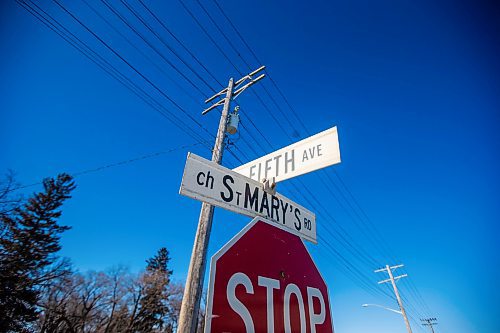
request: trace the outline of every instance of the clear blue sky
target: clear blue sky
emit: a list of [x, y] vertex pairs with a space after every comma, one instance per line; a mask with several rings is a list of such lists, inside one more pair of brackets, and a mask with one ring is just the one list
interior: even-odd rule
[[[268, 109], [248, 90], [241, 98], [243, 127], [232, 152], [244, 162], [337, 124], [339, 132], [342, 164], [279, 185], [277, 190], [317, 213], [318, 232], [324, 241], [308, 246], [329, 286], [336, 332], [405, 332], [403, 321], [395, 314], [376, 308], [361, 308], [363, 302], [397, 307], [393, 300], [356, 281], [359, 276], [372, 288], [390, 292], [375, 283], [385, 277], [372, 273], [377, 267], [352, 254], [354, 249], [364, 249], [380, 264], [404, 263], [409, 277], [399, 283], [413, 317], [432, 316], [439, 318], [438, 333], [494, 333], [500, 327], [498, 307], [500, 191], [499, 172], [500, 68], [499, 9], [490, 1], [279, 1], [223, 1], [219, 2], [299, 116], [299, 123], [268, 77], [253, 88]], [[0, 10], [0, 111], [1, 172], [13, 168], [20, 183], [31, 184], [61, 172], [76, 173], [153, 153], [196, 143], [198, 134], [209, 141], [209, 135], [140, 77], [53, 2], [43, 1], [38, 5], [186, 123], [190, 134], [186, 134], [15, 3], [3, 0]], [[65, 205], [62, 223], [73, 227], [63, 237], [63, 252], [79, 270], [102, 270], [121, 263], [137, 272], [157, 249], [165, 245], [171, 254], [175, 280], [185, 279], [199, 211], [200, 203], [178, 195], [187, 150], [209, 158], [209, 150], [201, 144], [79, 176], [73, 198]], [[213, 92], [188, 69], [117, 0], [110, 3], [203, 93], [194, 88], [99, 1], [87, 1], [129, 40], [129, 44], [80, 0], [61, 2], [207, 130], [215, 134], [218, 118], [217, 111], [202, 117], [203, 100]], [[221, 83], [239, 75], [178, 2], [145, 2]], [[212, 1], [202, 3], [230, 37], [240, 56], [230, 47], [195, 1], [185, 3], [241, 72], [249, 71], [242, 58], [253, 68], [260, 66]], [[217, 209], [209, 250], [210, 256], [246, 224], [250, 219]], [[221, 88], [144, 10], [136, 0], [128, 1], [213, 89]], [[352, 275], [338, 256], [332, 255], [332, 247], [361, 275]], [[233, 168], [241, 163], [228, 152], [222, 164]], [[350, 246], [340, 243], [338, 224], [347, 232]], [[364, 215], [337, 178], [338, 174], [368, 217]], [[252, 120], [272, 145], [268, 144], [251, 124]], [[26, 195], [41, 188], [34, 185], [23, 190]], [[372, 222], [382, 237], [367, 229]], [[262, 88], [272, 93], [281, 111]], [[415, 322], [413, 332], [425, 332]], [[381, 237], [389, 250], [381, 248]], [[308, 187], [298, 193], [294, 187]]]

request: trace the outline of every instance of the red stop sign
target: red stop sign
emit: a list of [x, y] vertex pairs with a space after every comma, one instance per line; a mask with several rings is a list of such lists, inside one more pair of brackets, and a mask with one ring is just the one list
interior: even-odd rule
[[212, 257], [209, 285], [205, 332], [262, 333], [283, 332], [316, 333], [333, 332], [333, 328], [327, 287], [301, 239], [276, 225], [261, 218], [256, 218]]

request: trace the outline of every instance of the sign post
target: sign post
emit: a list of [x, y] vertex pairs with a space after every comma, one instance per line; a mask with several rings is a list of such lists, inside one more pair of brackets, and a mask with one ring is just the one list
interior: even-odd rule
[[328, 290], [324, 281], [302, 240], [275, 223], [257, 217], [214, 255], [211, 262], [206, 316], [205, 333], [216, 332], [269, 332], [333, 333], [333, 329]]

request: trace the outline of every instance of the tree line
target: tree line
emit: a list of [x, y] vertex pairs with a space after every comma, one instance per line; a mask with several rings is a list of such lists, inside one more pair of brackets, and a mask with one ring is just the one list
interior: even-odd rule
[[[91, 332], [105, 333], [110, 332], [175, 332], [183, 293], [183, 284], [171, 282], [172, 271], [169, 267], [169, 251], [164, 247], [146, 261], [145, 269], [138, 273], [131, 273], [124, 267], [115, 267], [106, 271], [93, 271], [82, 273], [73, 269], [69, 260], [59, 256], [61, 235], [71, 227], [58, 224], [58, 220], [62, 213], [62, 205], [69, 199], [76, 186], [72, 177], [66, 173], [43, 180], [43, 190], [26, 198], [15, 194], [16, 183], [13, 175], [10, 171], [0, 185], [0, 332], [36, 332], [51, 333], [68, 332], [72, 333]], [[200, 317], [200, 331], [203, 322]]]

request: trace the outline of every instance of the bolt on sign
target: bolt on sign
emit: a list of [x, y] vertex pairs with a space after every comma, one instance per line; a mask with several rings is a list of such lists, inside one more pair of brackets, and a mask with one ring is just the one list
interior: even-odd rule
[[205, 321], [205, 333], [220, 332], [272, 333], [276, 332], [325, 333], [333, 333], [333, 328], [328, 290], [324, 281], [302, 240], [278, 224], [257, 217], [212, 257], [211, 263], [206, 316]]
[[194, 154], [188, 153], [180, 190], [180, 194], [235, 212], [252, 217], [259, 216], [269, 219], [284, 227], [289, 231], [316, 244], [316, 219], [315, 214], [280, 194], [270, 194], [263, 190], [263, 184]]
[[238, 167], [233, 170], [252, 179], [260, 181], [263, 179], [273, 179], [277, 182], [310, 172], [335, 164], [340, 163], [340, 154], [338, 138], [337, 127], [333, 127], [329, 129], [271, 153]]

